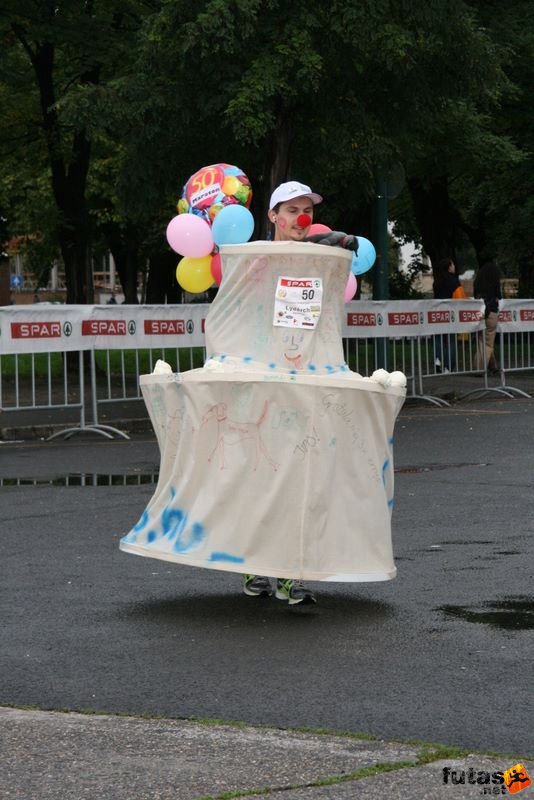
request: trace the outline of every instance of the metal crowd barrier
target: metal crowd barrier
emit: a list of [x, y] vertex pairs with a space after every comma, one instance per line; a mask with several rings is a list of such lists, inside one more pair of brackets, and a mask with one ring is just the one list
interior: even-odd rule
[[513, 386], [508, 382], [512, 373], [518, 375], [532, 370], [534, 363], [534, 300], [530, 299], [520, 300], [500, 300], [499, 305], [499, 311], [497, 327], [497, 336], [501, 389], [510, 395], [531, 396], [522, 389]]
[[[169, 362], [177, 373], [203, 365], [205, 359], [204, 322], [209, 306], [205, 304], [173, 306], [69, 306], [38, 304], [0, 308], [0, 410], [0, 428], [10, 412], [31, 412], [62, 409], [77, 413], [78, 421], [52, 435], [68, 437], [81, 432], [96, 432], [108, 438], [127, 435], [115, 427], [100, 422], [101, 411], [107, 404], [140, 401], [139, 376], [152, 371], [158, 358]], [[347, 305], [343, 331], [345, 359], [351, 369], [365, 376], [380, 368], [405, 372], [408, 383], [407, 398], [447, 407], [450, 402], [431, 389], [445, 377], [474, 376], [481, 384], [456, 399], [468, 398], [494, 392], [510, 397], [531, 395], [510, 383], [512, 376], [534, 370], [534, 300], [502, 300], [500, 306], [496, 346], [499, 363], [498, 386], [489, 386], [483, 337], [485, 326], [482, 300], [425, 300], [417, 301], [354, 301]]]
[[[0, 353], [0, 411], [30, 411], [64, 409], [74, 409], [80, 412], [80, 425], [85, 426], [85, 394], [83, 360], [83, 352], [73, 353], [51, 351], [25, 354], [13, 353]], [[72, 364], [74, 358], [76, 366]]]

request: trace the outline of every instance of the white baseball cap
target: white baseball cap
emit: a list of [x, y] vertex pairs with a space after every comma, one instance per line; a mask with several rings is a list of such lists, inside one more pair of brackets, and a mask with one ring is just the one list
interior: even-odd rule
[[290, 181], [281, 184], [274, 190], [271, 196], [269, 209], [273, 209], [278, 204], [284, 202], [300, 197], [309, 197], [312, 201], [314, 205], [321, 203], [323, 199], [319, 194], [312, 192], [310, 187], [297, 181]]

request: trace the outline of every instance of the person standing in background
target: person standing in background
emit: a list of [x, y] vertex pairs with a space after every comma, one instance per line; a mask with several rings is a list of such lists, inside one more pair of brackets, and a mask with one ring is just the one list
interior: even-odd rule
[[[439, 260], [435, 273], [433, 291], [435, 299], [460, 299], [465, 298], [465, 293], [456, 273], [456, 266], [453, 260], [449, 258]], [[456, 338], [454, 334], [442, 334], [434, 337], [435, 357], [436, 372], [448, 372], [456, 369]]]
[[474, 285], [474, 298], [483, 299], [485, 304], [485, 331], [479, 335], [476, 359], [476, 369], [487, 370], [489, 374], [494, 375], [498, 374], [498, 369], [494, 351], [494, 346], [498, 317], [499, 301], [502, 297], [501, 290], [501, 274], [497, 265], [489, 260], [482, 265], [475, 276]]

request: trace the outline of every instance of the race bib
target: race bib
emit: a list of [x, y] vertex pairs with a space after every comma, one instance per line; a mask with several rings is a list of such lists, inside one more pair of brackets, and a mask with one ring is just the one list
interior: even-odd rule
[[282, 327], [315, 329], [321, 313], [323, 288], [321, 278], [302, 278], [280, 277], [276, 288], [273, 325]]

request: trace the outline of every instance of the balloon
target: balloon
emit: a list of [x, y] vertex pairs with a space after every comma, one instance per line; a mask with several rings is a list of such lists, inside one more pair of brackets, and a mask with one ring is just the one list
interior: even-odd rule
[[205, 291], [211, 287], [213, 283], [213, 276], [211, 270], [211, 255], [200, 258], [183, 257], [180, 261], [176, 270], [176, 278], [180, 286], [186, 291], [193, 293], [200, 293]]
[[249, 179], [242, 170], [238, 167], [224, 163], [220, 163], [203, 167], [190, 177], [183, 188], [182, 194], [177, 206], [179, 213], [188, 213], [198, 215], [208, 222], [212, 222], [217, 213], [224, 207], [231, 205], [240, 205], [248, 209], [252, 199], [252, 191]]
[[320, 223], [313, 223], [310, 228], [308, 235], [312, 235], [322, 233], [326, 233], [331, 232], [332, 229], [325, 225]]
[[225, 244], [236, 244], [243, 243], [249, 240], [252, 235], [254, 228], [254, 219], [250, 211], [244, 207], [239, 205], [227, 205], [217, 214], [213, 222], [212, 228], [213, 240], [219, 246]]
[[194, 215], [188, 214], [183, 214], [174, 217], [168, 224], [166, 234], [168, 242], [172, 249], [181, 254], [193, 258], [201, 258], [210, 254], [213, 249], [213, 237], [208, 223], [202, 219]]
[[211, 264], [211, 272], [214, 280], [217, 286], [219, 286], [221, 282], [222, 278], [222, 268], [221, 257], [219, 253], [217, 253], [212, 257]]
[[348, 278], [344, 293], [344, 299], [345, 303], [349, 302], [354, 296], [356, 292], [357, 288], [357, 280], [354, 274], [351, 272]]
[[357, 275], [365, 273], [372, 267], [376, 260], [376, 251], [372, 243], [367, 239], [357, 235], [358, 247], [357, 252], [353, 254], [351, 269], [353, 274]]

